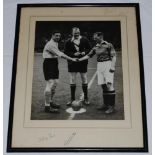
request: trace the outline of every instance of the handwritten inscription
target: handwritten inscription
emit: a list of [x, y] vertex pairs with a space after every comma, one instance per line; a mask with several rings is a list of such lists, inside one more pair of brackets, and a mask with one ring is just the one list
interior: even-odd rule
[[[38, 142], [44, 142], [52, 140], [54, 138], [56, 138], [56, 135], [52, 133], [48, 132], [50, 133], [47, 133], [46, 135], [38, 137]], [[72, 132], [64, 141], [64, 146], [66, 146], [70, 144], [73, 139], [76, 135], [77, 133], [76, 132]]]
[[69, 145], [75, 136], [76, 134], [76, 132], [73, 132], [64, 142], [64, 146]]
[[55, 134], [49, 133], [45, 136], [42, 136], [37, 139], [39, 140], [37, 141], [42, 142], [50, 140], [55, 137]]

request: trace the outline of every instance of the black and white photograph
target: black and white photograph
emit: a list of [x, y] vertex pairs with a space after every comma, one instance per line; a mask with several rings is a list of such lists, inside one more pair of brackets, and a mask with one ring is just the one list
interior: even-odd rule
[[121, 36], [121, 28], [120, 21], [37, 21], [35, 28], [35, 38], [34, 61], [33, 71], [32, 94], [31, 119], [34, 120], [66, 120], [70, 119], [75, 120], [124, 120], [124, 114], [123, 91], [122, 59]]
[[103, 4], [79, 5], [36, 4], [30, 5], [26, 4], [17, 6], [17, 13], [14, 54], [12, 83], [11, 90], [7, 151], [16, 151], [40, 152], [69, 151], [87, 151], [91, 152], [96, 151], [124, 152], [133, 151], [147, 151], [147, 133], [145, 99], [145, 92], [143, 71], [142, 50], [140, 27], [139, 8], [139, 4], [113, 4], [107, 5]]

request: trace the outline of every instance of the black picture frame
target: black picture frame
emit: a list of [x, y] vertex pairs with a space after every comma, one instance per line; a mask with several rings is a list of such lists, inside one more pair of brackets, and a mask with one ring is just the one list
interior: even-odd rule
[[[58, 152], [148, 152], [148, 140], [147, 127], [146, 106], [145, 89], [144, 78], [144, 74], [143, 57], [141, 29], [140, 14], [140, 10], [139, 3], [62, 3], [56, 4], [58, 3], [48, 4], [40, 3], [38, 4], [18, 4], [17, 7], [16, 28], [15, 32], [14, 53], [13, 62], [12, 73], [11, 94], [10, 100], [9, 119], [8, 126], [7, 147], [7, 152]], [[15, 85], [16, 83], [17, 63], [18, 50], [19, 34], [20, 19], [21, 11], [22, 8], [31, 7], [86, 7], [84, 6], [95, 7], [134, 7], [136, 11], [137, 28], [138, 40], [139, 57], [140, 75], [141, 90], [142, 106], [142, 110], [143, 130], [143, 141], [144, 147], [142, 148], [136, 148], [138, 147], [130, 148], [81, 148], [77, 147], [75, 148], [71, 147], [71, 148], [42, 148], [12, 148], [11, 143], [12, 145], [12, 135], [14, 108]]]

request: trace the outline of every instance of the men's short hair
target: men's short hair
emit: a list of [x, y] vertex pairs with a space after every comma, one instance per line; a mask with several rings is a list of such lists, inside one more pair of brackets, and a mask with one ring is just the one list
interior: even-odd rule
[[103, 33], [101, 32], [95, 32], [94, 35], [101, 36], [103, 36]]
[[62, 33], [58, 30], [54, 30], [53, 32], [52, 30], [52, 35], [57, 34], [55, 33], [60, 33], [60, 34]]

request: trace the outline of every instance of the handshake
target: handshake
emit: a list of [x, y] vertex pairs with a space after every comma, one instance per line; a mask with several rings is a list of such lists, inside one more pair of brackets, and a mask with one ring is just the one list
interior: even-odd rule
[[[75, 57], [80, 56], [85, 56], [86, 53], [84, 52], [77, 52], [73, 54], [75, 55], [73, 56], [77, 56]], [[71, 58], [71, 61], [76, 62], [78, 62], [83, 61], [83, 57], [81, 58]]]
[[78, 58], [71, 58], [71, 61], [75, 62], [79, 62], [82, 61]]
[[74, 56], [84, 56], [85, 54], [85, 52], [78, 52], [74, 53]]

